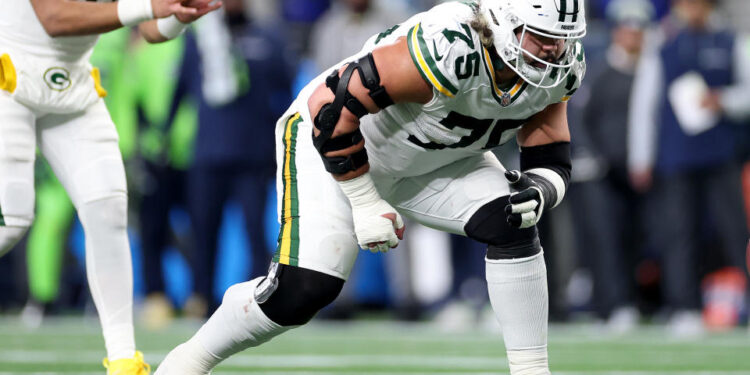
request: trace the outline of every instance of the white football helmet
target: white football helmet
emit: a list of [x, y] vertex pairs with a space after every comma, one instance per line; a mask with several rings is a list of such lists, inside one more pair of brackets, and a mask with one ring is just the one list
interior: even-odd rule
[[[487, 21], [493, 33], [494, 45], [500, 58], [525, 81], [536, 87], [547, 88], [556, 86], [566, 78], [576, 60], [577, 52], [576, 41], [586, 35], [584, 0], [480, 0], [480, 11]], [[522, 47], [522, 42], [528, 32], [544, 37], [564, 40], [565, 51], [558, 61], [551, 63], [537, 57]], [[520, 28], [520, 38], [515, 32]], [[538, 63], [542, 68], [532, 64]]]

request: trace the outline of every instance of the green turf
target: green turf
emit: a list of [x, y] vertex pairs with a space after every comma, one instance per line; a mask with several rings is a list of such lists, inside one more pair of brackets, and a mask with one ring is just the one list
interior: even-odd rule
[[[315, 323], [286, 334], [261, 347], [249, 350], [230, 359], [217, 369], [216, 374], [322, 375], [349, 374], [385, 375], [446, 374], [460, 375], [507, 374], [507, 363], [499, 334], [480, 330], [457, 333], [442, 332], [431, 324], [402, 324], [385, 321], [359, 321], [345, 324]], [[620, 336], [603, 335], [595, 326], [585, 325], [552, 326], [550, 336], [550, 361], [555, 375], [741, 375], [750, 375], [750, 334], [744, 330], [706, 336], [695, 340], [674, 340], [666, 338], [661, 327], [643, 328], [631, 334]], [[100, 362], [104, 354], [103, 343], [96, 319], [73, 318], [49, 321], [38, 330], [27, 330], [14, 318], [0, 318], [0, 375], [15, 374], [104, 374]], [[195, 331], [197, 325], [182, 321], [161, 332], [138, 331], [137, 336], [139, 346], [150, 363], [157, 364], [172, 347], [186, 339]]]

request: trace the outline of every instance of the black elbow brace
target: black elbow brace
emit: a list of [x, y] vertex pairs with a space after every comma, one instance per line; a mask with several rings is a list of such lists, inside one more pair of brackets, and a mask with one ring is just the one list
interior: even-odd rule
[[553, 182], [543, 177], [536, 174], [532, 171], [528, 173], [529, 177], [537, 183], [545, 196], [545, 206], [553, 207], [558, 200], [558, 195], [563, 194], [568, 187], [570, 179], [572, 167], [570, 152], [570, 142], [556, 142], [554, 143], [529, 147], [522, 147], [520, 157], [521, 170], [525, 172], [533, 169], [537, 169], [541, 168], [551, 170], [561, 177], [564, 185], [562, 191], [554, 186]]
[[314, 125], [320, 132], [318, 136], [313, 135], [313, 144], [321, 155], [327, 171], [334, 174], [343, 174], [357, 169], [369, 162], [365, 148], [346, 156], [329, 157], [324, 155], [329, 152], [342, 150], [358, 144], [364, 139], [359, 129], [333, 138], [332, 135], [339, 120], [344, 106], [358, 118], [365, 116], [368, 112], [364, 105], [348, 91], [348, 85], [355, 70], [359, 72], [362, 83], [369, 91], [369, 95], [378, 107], [382, 109], [394, 104], [384, 87], [380, 85], [380, 78], [371, 53], [354, 62], [349, 64], [340, 77], [336, 69], [326, 80], [326, 85], [335, 95], [334, 101], [323, 106], [314, 120]]

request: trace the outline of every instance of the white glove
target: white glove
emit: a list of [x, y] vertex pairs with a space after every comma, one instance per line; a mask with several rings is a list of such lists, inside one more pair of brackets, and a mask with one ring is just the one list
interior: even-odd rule
[[339, 181], [340, 187], [351, 202], [355, 234], [361, 248], [368, 249], [372, 252], [385, 252], [397, 246], [404, 233], [404, 224], [401, 217], [392, 206], [380, 197], [368, 172], [363, 175], [346, 181]]

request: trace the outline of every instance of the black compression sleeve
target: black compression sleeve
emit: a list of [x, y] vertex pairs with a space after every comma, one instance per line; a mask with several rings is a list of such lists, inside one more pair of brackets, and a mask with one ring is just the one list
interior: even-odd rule
[[570, 152], [570, 142], [556, 142], [543, 145], [527, 147], [521, 147], [520, 163], [522, 172], [530, 169], [539, 168], [546, 168], [552, 170], [561, 176], [567, 189], [569, 183], [572, 167]]

